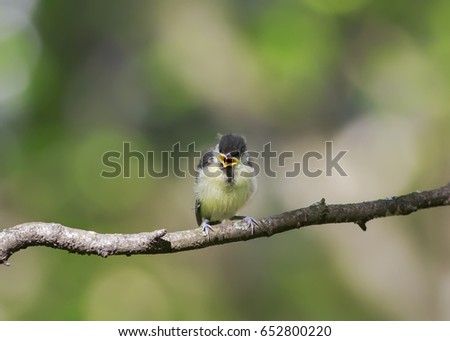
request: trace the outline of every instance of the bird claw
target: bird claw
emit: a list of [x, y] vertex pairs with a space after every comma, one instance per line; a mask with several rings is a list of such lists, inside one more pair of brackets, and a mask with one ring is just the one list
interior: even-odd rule
[[251, 229], [252, 236], [254, 234], [255, 228], [258, 224], [256, 220], [254, 218], [246, 216], [243, 220], [244, 221], [248, 224]]
[[205, 219], [200, 226], [204, 235], [209, 238], [209, 231], [213, 231], [213, 230], [210, 224], [208, 219]]
[[[258, 224], [256, 220], [254, 218], [250, 217], [247, 216], [240, 221], [234, 224], [234, 227], [240, 229], [247, 229], [249, 226], [251, 229], [251, 233], [253, 236], [255, 229], [255, 227], [259, 225]], [[243, 222], [248, 226], [243, 227], [241, 223], [242, 222]]]

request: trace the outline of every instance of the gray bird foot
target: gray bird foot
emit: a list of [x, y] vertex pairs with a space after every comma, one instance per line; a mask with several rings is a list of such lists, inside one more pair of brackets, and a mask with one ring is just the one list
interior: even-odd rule
[[252, 236], [254, 234], [255, 228], [258, 224], [256, 220], [254, 218], [250, 217], [246, 217], [242, 220], [245, 221], [251, 229]]
[[[251, 228], [251, 233], [253, 236], [255, 229], [255, 227], [259, 225], [258, 224], [254, 218], [250, 217], [246, 216], [248, 217], [241, 218], [243, 219], [239, 221], [234, 223], [233, 225], [235, 228], [242, 229], [246, 229]], [[246, 224], [241, 224], [244, 223]]]
[[213, 231], [213, 230], [210, 224], [208, 219], [204, 219], [200, 226], [202, 229], [203, 234], [209, 238], [209, 231]]

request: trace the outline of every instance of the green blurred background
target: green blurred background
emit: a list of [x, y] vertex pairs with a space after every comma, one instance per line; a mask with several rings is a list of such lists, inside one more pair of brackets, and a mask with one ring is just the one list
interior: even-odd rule
[[[0, 229], [29, 221], [56, 221], [65, 225], [109, 233], [131, 233], [165, 228], [171, 231], [195, 228], [193, 177], [139, 178], [134, 163], [131, 178], [103, 179], [101, 157], [107, 150], [121, 150], [124, 141], [141, 152], [169, 150], [179, 140], [183, 147], [194, 140], [201, 149], [213, 146], [217, 133], [237, 132], [246, 135], [250, 149], [259, 151], [268, 140], [276, 151], [292, 150], [298, 159], [308, 150], [323, 152], [326, 141], [333, 141], [335, 150], [349, 150], [340, 163], [349, 176], [318, 177], [270, 178], [260, 173], [258, 196], [240, 213], [261, 217], [312, 204], [325, 197], [329, 203], [356, 202], [438, 187], [450, 181], [450, 1], [324, 0], [284, 1], [250, 0], [206, 1], [120, 1], [0, 0]], [[75, 255], [42, 247], [26, 249], [10, 257], [11, 267], [0, 266], [0, 320], [295, 320], [450, 319], [450, 209], [438, 208], [405, 216], [371, 221], [365, 234], [354, 224], [317, 226], [262, 239], [170, 255], [101, 258]], [[324, 167], [319, 161], [310, 167]], [[156, 170], [162, 161], [155, 158]]]

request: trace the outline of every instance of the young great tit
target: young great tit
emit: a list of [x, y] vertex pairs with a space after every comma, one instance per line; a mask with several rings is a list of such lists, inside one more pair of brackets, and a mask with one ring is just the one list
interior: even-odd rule
[[[209, 237], [209, 230], [213, 231], [210, 224], [219, 223], [226, 219], [231, 219], [236, 216], [237, 211], [245, 205], [253, 196], [256, 191], [256, 181], [253, 164], [248, 159], [246, 141], [244, 137], [236, 134], [228, 134], [220, 137], [219, 142], [214, 149], [206, 151], [203, 155], [197, 168], [195, 180], [195, 193], [196, 197], [195, 210], [197, 222], [202, 229], [205, 235]], [[253, 233], [256, 222], [252, 217], [245, 217], [244, 220], [251, 229]]]

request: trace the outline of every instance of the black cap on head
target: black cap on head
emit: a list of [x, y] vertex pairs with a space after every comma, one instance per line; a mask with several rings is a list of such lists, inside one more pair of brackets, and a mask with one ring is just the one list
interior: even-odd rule
[[223, 135], [220, 139], [218, 147], [220, 153], [225, 154], [225, 155], [229, 154], [234, 157], [240, 157], [247, 151], [246, 142], [245, 138], [242, 136], [234, 134], [226, 134], [228, 135]]

